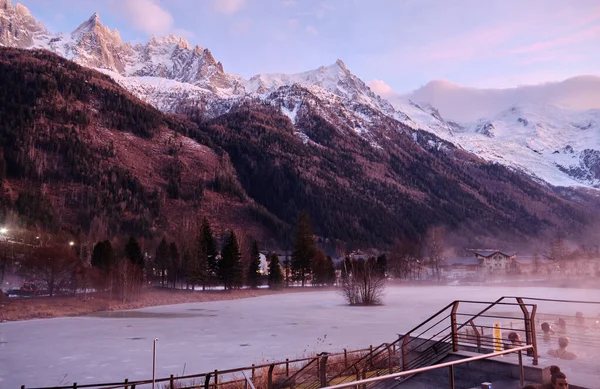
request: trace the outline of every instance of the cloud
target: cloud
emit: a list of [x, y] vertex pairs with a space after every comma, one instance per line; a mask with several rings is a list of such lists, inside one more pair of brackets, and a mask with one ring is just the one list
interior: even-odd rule
[[307, 33], [311, 35], [316, 36], [320, 33], [318, 31], [315, 26], [309, 25], [308, 24], [305, 29]]
[[549, 40], [543, 41], [516, 49], [511, 51], [511, 54], [520, 54], [533, 53], [573, 44], [587, 41], [593, 39], [600, 39], [600, 25], [597, 25], [579, 32]]
[[222, 14], [231, 15], [237, 13], [245, 4], [246, 0], [212, 0], [212, 6], [215, 11]]
[[282, 5], [285, 7], [293, 7], [297, 5], [297, 1], [295, 0], [286, 0], [282, 2]]
[[287, 24], [290, 29], [296, 29], [298, 27], [299, 21], [298, 19], [288, 19]]
[[157, 0], [116, 0], [111, 2], [118, 10], [119, 15], [130, 22], [133, 28], [148, 34], [155, 34], [159, 35], [168, 33], [171, 29], [173, 25], [173, 18], [171, 14], [160, 6]]
[[366, 83], [369, 88], [376, 94], [382, 96], [390, 95], [395, 93], [391, 87], [383, 81], [381, 80], [376, 79]]

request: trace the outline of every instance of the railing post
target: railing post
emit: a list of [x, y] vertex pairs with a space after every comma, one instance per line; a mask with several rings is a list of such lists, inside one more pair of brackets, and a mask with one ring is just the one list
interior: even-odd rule
[[77, 384], [75, 381], [73, 384], [73, 389], [77, 389]]
[[[128, 379], [126, 378], [124, 382], [124, 389], [128, 389]], [[76, 382], [74, 385], [74, 389], [76, 389]]]
[[373, 365], [373, 347], [371, 344], [369, 348], [370, 349], [369, 354], [369, 365], [371, 369]]
[[174, 375], [172, 374], [171, 373], [169, 383], [169, 387], [170, 389], [174, 389]]
[[21, 389], [25, 389], [25, 385], [23, 385], [22, 384]]
[[210, 383], [210, 381], [211, 373], [208, 373], [205, 378], [204, 385], [204, 389], [209, 389]]
[[[536, 348], [534, 344], [533, 335], [535, 329], [531, 322], [531, 318], [527, 308], [523, 301], [523, 298], [517, 297], [516, 299], [523, 313], [525, 326], [526, 342], [527, 345], [534, 345], [534, 349], [528, 349], [527, 355], [532, 356], [537, 352], [533, 350]], [[537, 366], [537, 361], [536, 359], [535, 363]]]
[[[532, 311], [530, 319], [531, 319], [532, 342], [533, 348], [532, 353], [533, 351], [533, 365], [536, 366], [538, 365], [538, 359], [537, 338], [535, 322], [535, 321], [537, 309], [537, 304], [533, 304]], [[529, 351], [528, 354], [529, 356]]]
[[319, 375], [320, 387], [327, 387], [327, 373], [326, 366], [328, 358], [328, 352], [324, 352], [320, 354], [319, 363]]
[[269, 366], [268, 375], [268, 389], [272, 389], [273, 387], [273, 378], [272, 374], [275, 366], [276, 365], [272, 364]]
[[470, 320], [470, 322], [469, 322], [474, 332], [476, 337], [477, 347], [477, 351], [480, 352], [481, 352], [481, 335], [478, 330], [473, 321], [474, 320]]
[[454, 365], [450, 365], [449, 368], [449, 377], [450, 387], [451, 389], [455, 389], [455, 378], [454, 369]]
[[251, 372], [252, 376], [251, 376], [254, 380], [255, 374], [255, 364], [252, 364], [252, 368]]
[[392, 374], [393, 370], [392, 357], [392, 350], [389, 344], [386, 345], [388, 357], [388, 373], [391, 374]]
[[286, 358], [286, 364], [285, 362], [286, 372], [286, 377], [289, 377], [289, 358]]
[[520, 386], [521, 388], [524, 387], [524, 369], [522, 355], [522, 350], [519, 350], [518, 354], [520, 373]]
[[452, 341], [453, 351], [456, 352], [458, 351], [458, 336], [457, 323], [456, 314], [459, 306], [459, 302], [455, 301], [452, 308], [450, 315], [451, 321]]
[[348, 359], [347, 350], [348, 349], [344, 348], [344, 368], [347, 369], [348, 367]]
[[218, 370], [215, 370], [214, 373], [214, 385], [215, 389], [219, 388], [218, 387]]
[[403, 370], [407, 370], [408, 366], [408, 352], [407, 345], [410, 334], [405, 334], [402, 340], [402, 368]]

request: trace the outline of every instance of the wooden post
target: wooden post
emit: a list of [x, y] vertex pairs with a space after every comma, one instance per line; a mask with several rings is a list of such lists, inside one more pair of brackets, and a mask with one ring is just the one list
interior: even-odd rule
[[285, 363], [286, 369], [286, 377], [289, 377], [289, 358], [286, 358], [286, 365]]
[[[75, 381], [73, 384], [73, 389], [77, 389], [77, 384]], [[126, 382], [127, 384], [127, 379]]]
[[209, 389], [211, 373], [208, 373], [205, 378], [204, 385], [204, 389]]
[[450, 365], [449, 368], [450, 370], [449, 375], [450, 383], [450, 387], [451, 389], [455, 389], [455, 378], [454, 365]]
[[347, 350], [348, 349], [344, 348], [344, 368], [347, 369], [348, 367], [348, 359]]
[[373, 347], [371, 344], [369, 347], [370, 351], [369, 352], [369, 365], [372, 369], [373, 363]]
[[458, 309], [459, 303], [458, 301], [455, 301], [452, 308], [450, 315], [451, 321], [452, 341], [453, 351], [456, 352], [458, 351], [458, 339], [457, 322], [456, 313]]
[[327, 387], [327, 373], [326, 366], [328, 358], [328, 354], [327, 352], [323, 352], [320, 356], [318, 363], [319, 363], [319, 375], [320, 387]]
[[252, 368], [251, 372], [252, 376], [251, 376], [254, 380], [255, 374], [255, 364], [252, 364]]
[[25, 389], [25, 385], [23, 385], [22, 384], [21, 389]]
[[172, 374], [171, 373], [169, 382], [170, 388], [170, 389], [174, 389], [174, 375]]
[[218, 370], [215, 370], [214, 373], [214, 385], [215, 389], [219, 388], [218, 387]]
[[272, 374], [275, 366], [276, 365], [272, 364], [269, 366], [268, 375], [268, 389], [272, 389], [273, 387], [273, 378]]

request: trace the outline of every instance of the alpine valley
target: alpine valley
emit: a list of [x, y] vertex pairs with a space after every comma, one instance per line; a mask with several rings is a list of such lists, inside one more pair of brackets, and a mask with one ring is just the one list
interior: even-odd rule
[[600, 110], [573, 111], [538, 101], [516, 101], [487, 117], [467, 122], [445, 120], [432, 105], [403, 96], [385, 99], [377, 95], [339, 60], [333, 64], [299, 74], [260, 74], [247, 79], [226, 72], [209, 51], [175, 36], [151, 37], [145, 45], [123, 42], [118, 31], [103, 26], [97, 13], [69, 34], [49, 32], [24, 6], [0, 0], [0, 144], [2, 148], [3, 212], [39, 228], [81, 230], [102, 235], [124, 232], [146, 236], [184, 233], [203, 215], [221, 232], [234, 228], [273, 246], [285, 245], [300, 210], [309, 212], [316, 234], [331, 241], [366, 247], [390, 245], [397, 237], [422, 237], [430, 226], [442, 225], [473, 244], [494, 242], [507, 237], [524, 241], [558, 230], [575, 235], [597, 221], [600, 180]]

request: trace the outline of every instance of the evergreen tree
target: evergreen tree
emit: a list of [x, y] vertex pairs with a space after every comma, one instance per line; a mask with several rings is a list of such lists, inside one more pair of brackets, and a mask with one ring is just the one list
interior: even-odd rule
[[257, 242], [255, 240], [252, 247], [250, 262], [248, 267], [247, 282], [249, 287], [254, 288], [259, 287], [260, 281], [260, 269], [261, 263], [260, 258], [260, 254]]
[[312, 283], [315, 285], [323, 285], [327, 283], [328, 270], [327, 267], [327, 259], [325, 254], [321, 249], [317, 249], [314, 257], [312, 263], [312, 270], [313, 278]]
[[106, 240], [97, 243], [93, 249], [91, 263], [92, 266], [99, 269], [106, 274], [114, 267], [115, 263], [115, 254], [110, 241]]
[[164, 287], [165, 285], [165, 279], [166, 273], [168, 269], [169, 259], [169, 252], [168, 245], [164, 237], [163, 237], [158, 246], [155, 253], [155, 262], [161, 273], [161, 286]]
[[175, 288], [180, 275], [180, 258], [179, 251], [175, 242], [171, 242], [169, 245], [169, 278], [172, 284], [172, 287]]
[[241, 256], [236, 237], [233, 231], [231, 231], [227, 238], [224, 246], [221, 252], [221, 259], [218, 263], [218, 273], [219, 279], [224, 286], [226, 290], [229, 289], [240, 287], [242, 283], [242, 273]]
[[281, 287], [283, 282], [283, 276], [278, 256], [275, 254], [273, 254], [270, 262], [269, 267], [268, 284], [270, 288], [276, 289]]
[[304, 211], [300, 213], [299, 218], [296, 235], [296, 239], [292, 255], [291, 266], [293, 274], [295, 280], [300, 280], [303, 287], [305, 284], [307, 274], [310, 274], [312, 262], [315, 255], [316, 251], [309, 215]]
[[387, 272], [387, 258], [385, 254], [380, 254], [382, 255], [378, 256], [376, 261], [378, 273], [384, 277]]
[[130, 238], [125, 247], [125, 252], [126, 256], [132, 264], [138, 266], [143, 271], [145, 263], [143, 254], [139, 245], [137, 241], [134, 237], [130, 237]]
[[328, 285], [334, 285], [336, 280], [336, 276], [334, 264], [332, 258], [328, 255], [326, 259], [325, 272], [326, 277], [324, 282]]
[[182, 256], [181, 263], [181, 275], [182, 281], [185, 281], [186, 291], [191, 285], [193, 290], [195, 285], [192, 281], [192, 267], [193, 261], [189, 250], [185, 249]]
[[218, 276], [218, 268], [217, 257], [218, 253], [216, 241], [211, 230], [211, 228], [206, 218], [204, 218], [202, 224], [197, 244], [197, 258], [196, 258], [198, 269], [198, 276], [201, 280], [204, 290], [206, 285], [212, 283]]

